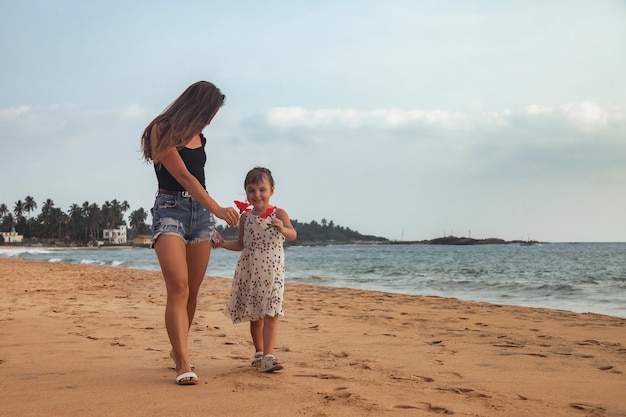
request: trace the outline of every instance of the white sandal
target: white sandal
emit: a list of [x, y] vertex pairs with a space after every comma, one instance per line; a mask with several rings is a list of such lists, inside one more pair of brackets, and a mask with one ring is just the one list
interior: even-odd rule
[[277, 371], [283, 369], [283, 366], [281, 362], [271, 354], [266, 354], [261, 361], [261, 365], [259, 369], [260, 372], [270, 372]]
[[197, 375], [193, 372], [186, 372], [176, 377], [176, 383], [179, 385], [195, 385], [199, 383], [199, 381]]
[[252, 361], [251, 362], [251, 366], [254, 367], [260, 367], [264, 354], [262, 351], [259, 351], [255, 353], [255, 354]]

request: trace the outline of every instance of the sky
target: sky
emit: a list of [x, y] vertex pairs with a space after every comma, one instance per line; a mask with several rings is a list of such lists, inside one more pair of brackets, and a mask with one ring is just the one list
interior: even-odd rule
[[47, 198], [66, 213], [72, 204], [128, 201], [131, 211], [152, 206], [157, 185], [153, 169], [140, 158], [140, 137], [145, 126], [191, 84], [201, 79], [213, 82], [227, 95], [226, 104], [204, 132], [207, 139], [207, 190], [223, 207], [245, 197], [242, 179], [253, 166], [270, 167], [277, 185], [272, 201], [299, 222], [327, 220], [364, 234], [405, 241], [431, 239], [446, 235], [554, 242], [626, 242], [626, 2], [622, 0], [485, 1], [437, 0], [249, 1], [68, 1], [0, 0], [0, 202], [13, 209], [17, 201], [31, 195], [38, 204], [36, 215]]

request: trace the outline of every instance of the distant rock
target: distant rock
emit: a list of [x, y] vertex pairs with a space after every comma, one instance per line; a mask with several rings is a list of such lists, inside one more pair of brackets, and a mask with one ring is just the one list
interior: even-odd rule
[[439, 245], [473, 245], [496, 244], [504, 244], [508, 243], [505, 240], [497, 238], [477, 239], [463, 237], [447, 236], [449, 237], [436, 238], [425, 242], [426, 244]]

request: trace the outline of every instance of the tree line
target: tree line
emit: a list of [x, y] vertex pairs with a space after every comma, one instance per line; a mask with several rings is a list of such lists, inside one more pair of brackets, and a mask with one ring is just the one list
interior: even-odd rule
[[[141, 207], [129, 213], [128, 223], [124, 220], [125, 213], [131, 209], [127, 201], [110, 200], [100, 205], [86, 201], [81, 204], [72, 204], [66, 212], [58, 208], [50, 198], [42, 203], [40, 214], [32, 216], [38, 207], [33, 197], [28, 196], [23, 200], [17, 200], [12, 209], [0, 202], [0, 232], [14, 231], [23, 236], [26, 243], [59, 243], [81, 245], [87, 245], [102, 240], [103, 229], [114, 229], [122, 225], [127, 226], [129, 240], [139, 235], [151, 235], [150, 225], [146, 222], [149, 213]], [[297, 244], [344, 243], [363, 241], [386, 242], [385, 238], [362, 234], [349, 228], [337, 225], [331, 220], [322, 219], [321, 222], [313, 221], [304, 224], [292, 218], [292, 224], [298, 233]], [[226, 239], [237, 239], [238, 227], [218, 225], [217, 230]]]
[[142, 234], [150, 234], [150, 228], [146, 223], [148, 214], [142, 207], [130, 213], [128, 225], [124, 219], [124, 214], [131, 208], [126, 200], [121, 202], [115, 199], [107, 201], [100, 205], [86, 201], [80, 205], [73, 203], [66, 212], [55, 206], [53, 199], [46, 199], [42, 204], [40, 213], [35, 216], [31, 215], [39, 207], [33, 196], [28, 196], [23, 200], [18, 200], [11, 209], [5, 203], [0, 203], [0, 232], [7, 232], [14, 231], [23, 236], [25, 240], [32, 243], [45, 242], [61, 242], [69, 244], [85, 245], [100, 240], [104, 229], [113, 229], [123, 225], [128, 227], [130, 238]]
[[[296, 244], [326, 244], [330, 243], [341, 244], [363, 241], [372, 242], [389, 242], [386, 238], [369, 235], [364, 235], [347, 227], [336, 225], [332, 220], [330, 221], [324, 218], [319, 223], [314, 220], [308, 223], [303, 223], [293, 219], [291, 221], [294, 228], [297, 232], [297, 237]], [[218, 225], [216, 230], [226, 239], [237, 239], [238, 235], [238, 228], [229, 226]]]

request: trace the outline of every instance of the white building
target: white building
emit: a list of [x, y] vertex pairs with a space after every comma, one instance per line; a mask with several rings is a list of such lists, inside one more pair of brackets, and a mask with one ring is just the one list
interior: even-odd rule
[[103, 229], [103, 239], [106, 243], [113, 244], [127, 244], [127, 228], [124, 224], [116, 229]]
[[4, 240], [4, 244], [17, 243], [22, 243], [23, 240], [23, 236], [18, 234], [15, 230], [15, 228], [12, 228], [10, 232], [0, 232]]

